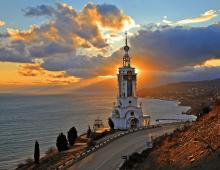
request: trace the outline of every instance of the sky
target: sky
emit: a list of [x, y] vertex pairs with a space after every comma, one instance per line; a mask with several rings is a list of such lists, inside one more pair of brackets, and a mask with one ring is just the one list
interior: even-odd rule
[[207, 0], [195, 1], [189, 0], [181, 1], [171, 0], [164, 2], [164, 0], [140, 0], [132, 1], [116, 0], [108, 1], [98, 0], [94, 1], [76, 0], [21, 0], [17, 1], [11, 0], [1, 0], [0, 9], [0, 91], [10, 91], [10, 88], [18, 89], [25, 87], [37, 87], [60, 86], [77, 89], [97, 84], [107, 81], [112, 83], [116, 81], [117, 68], [121, 66], [123, 54], [124, 36], [126, 30], [128, 33], [130, 50], [130, 54], [132, 58], [132, 65], [137, 68], [138, 74], [138, 81], [139, 87], [145, 87], [158, 85], [171, 82], [214, 79], [219, 78], [220, 68], [220, 1], [216, 0], [211, 1]]

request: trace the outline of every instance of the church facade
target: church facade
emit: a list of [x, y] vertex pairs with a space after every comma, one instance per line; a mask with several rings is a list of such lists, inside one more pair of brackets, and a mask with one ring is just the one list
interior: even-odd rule
[[113, 107], [113, 112], [112, 110], [111, 118], [114, 124], [114, 128], [117, 129], [126, 129], [139, 127], [143, 126], [144, 121], [142, 108], [140, 103], [139, 105], [138, 103], [138, 99], [136, 93], [137, 72], [136, 74], [135, 69], [135, 68], [131, 67], [129, 52], [129, 47], [127, 43], [127, 33], [126, 36], [126, 42], [124, 47], [124, 51], [125, 53], [123, 59], [123, 65], [118, 70], [118, 92], [117, 101]]

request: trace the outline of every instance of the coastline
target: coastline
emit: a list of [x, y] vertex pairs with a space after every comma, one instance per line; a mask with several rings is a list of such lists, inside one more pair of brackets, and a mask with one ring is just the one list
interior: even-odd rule
[[192, 113], [192, 106], [188, 105], [182, 101], [181, 101], [177, 99], [177, 100], [172, 98], [160, 97], [144, 96], [146, 97], [142, 97], [142, 99], [156, 99], [164, 101], [176, 102], [178, 106], [190, 107], [189, 108], [186, 112], [182, 113], [183, 114], [192, 115], [197, 116], [197, 115]]
[[193, 102], [189, 103], [191, 102], [185, 102], [187, 101], [177, 99], [175, 98], [166, 97], [162, 97], [146, 96], [142, 96], [142, 98], [147, 99], [147, 98], [150, 99], [156, 99], [166, 101], [170, 101], [177, 102], [178, 106], [190, 107], [189, 108], [186, 112], [185, 112], [182, 114], [191, 115], [198, 116], [198, 114], [193, 111]]

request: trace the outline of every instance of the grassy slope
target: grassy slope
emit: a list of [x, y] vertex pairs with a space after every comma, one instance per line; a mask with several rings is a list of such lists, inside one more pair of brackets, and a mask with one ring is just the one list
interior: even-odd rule
[[219, 165], [220, 157], [220, 100], [218, 100], [215, 105], [213, 111], [206, 115], [201, 118], [191, 126], [181, 132], [175, 132], [171, 139], [171, 137], [167, 136], [160, 145], [153, 149], [153, 150], [148, 157], [139, 167], [141, 169], [196, 169], [200, 170], [211, 169], [220, 169], [220, 163]]

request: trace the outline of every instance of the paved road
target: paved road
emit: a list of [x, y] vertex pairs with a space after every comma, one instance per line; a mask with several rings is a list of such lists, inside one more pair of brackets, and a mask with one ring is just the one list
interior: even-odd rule
[[116, 140], [85, 158], [80, 161], [76, 163], [71, 167], [70, 166], [69, 170], [113, 170], [117, 169], [122, 162], [122, 158], [120, 158], [124, 155], [129, 155], [133, 153], [133, 152], [137, 152], [141, 151], [146, 148], [147, 148], [146, 143], [146, 141], [149, 141], [151, 135], [156, 136], [162, 135], [162, 134], [171, 132], [175, 129], [180, 126], [180, 123], [178, 123], [174, 124], [162, 125], [162, 127], [155, 128], [153, 129], [149, 129], [140, 131], [126, 135]]

